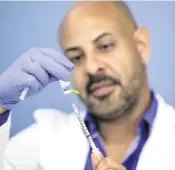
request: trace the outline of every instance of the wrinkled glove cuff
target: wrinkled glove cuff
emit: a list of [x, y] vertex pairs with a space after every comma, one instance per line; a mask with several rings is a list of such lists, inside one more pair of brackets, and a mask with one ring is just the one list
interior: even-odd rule
[[8, 111], [8, 110], [12, 110], [12, 109], [14, 106], [15, 105], [20, 101], [9, 101], [11, 102], [7, 101], [9, 102], [4, 102], [3, 99], [2, 101], [0, 97], [0, 106], [4, 108]]

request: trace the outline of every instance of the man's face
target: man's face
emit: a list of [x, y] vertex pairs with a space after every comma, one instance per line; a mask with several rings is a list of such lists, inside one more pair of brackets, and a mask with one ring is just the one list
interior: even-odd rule
[[139, 52], [137, 51], [136, 44], [133, 38], [134, 30], [132, 35], [131, 33], [126, 31], [126, 28], [122, 28], [122, 25], [110, 15], [100, 15], [92, 11], [92, 13], [88, 14], [78, 9], [70, 18], [65, 25], [64, 30], [62, 33], [62, 39], [61, 44], [65, 52], [66, 57], [74, 63], [75, 65], [74, 69], [72, 73], [73, 82], [76, 88], [80, 93], [80, 97], [87, 107], [89, 111], [99, 119], [108, 120], [118, 119], [126, 110], [131, 108], [135, 103], [138, 97], [141, 88], [143, 87], [145, 75], [144, 65], [142, 62]]

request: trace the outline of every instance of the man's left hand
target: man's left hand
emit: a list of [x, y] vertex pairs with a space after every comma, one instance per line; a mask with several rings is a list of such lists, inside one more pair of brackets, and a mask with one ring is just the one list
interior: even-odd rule
[[102, 154], [100, 153], [99, 152], [99, 157], [98, 159], [94, 153], [93, 152], [91, 158], [92, 162], [93, 170], [126, 170], [126, 168], [122, 165], [119, 164], [115, 161], [108, 157], [104, 158]]

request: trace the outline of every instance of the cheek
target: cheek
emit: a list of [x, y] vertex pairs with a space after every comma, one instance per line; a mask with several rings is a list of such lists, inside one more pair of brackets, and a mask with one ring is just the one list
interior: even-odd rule
[[124, 87], [127, 83], [128, 85], [129, 77], [131, 76], [133, 69], [134, 65], [134, 61], [132, 60], [132, 56], [126, 52], [125, 52], [121, 50], [122, 51], [116, 51], [110, 54], [111, 55], [107, 57], [106, 60], [107, 67], [110, 68], [111, 72], [117, 77], [119, 77], [122, 84]]
[[86, 84], [86, 79], [84, 74], [83, 73], [82, 69], [78, 67], [75, 67], [72, 73], [72, 77], [73, 83], [76, 89], [77, 89], [81, 94], [84, 89]]
[[127, 55], [125, 59], [124, 59], [122, 63], [122, 67], [120, 71], [121, 71], [122, 78], [123, 82], [123, 86], [130, 86], [132, 81], [133, 81], [134, 75], [137, 74], [135, 73], [139, 71], [138, 68], [139, 70], [138, 65], [138, 60], [135, 59], [137, 58], [133, 55], [129, 54], [130, 55]]

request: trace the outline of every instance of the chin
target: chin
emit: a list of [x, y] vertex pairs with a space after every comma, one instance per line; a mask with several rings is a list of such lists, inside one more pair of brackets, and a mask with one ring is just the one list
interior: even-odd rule
[[136, 103], [136, 102], [135, 98], [129, 98], [133, 100], [129, 100], [125, 98], [121, 97], [121, 95], [115, 93], [109, 96], [105, 99], [101, 101], [99, 100], [94, 100], [90, 106], [89, 109], [90, 113], [92, 113], [95, 118], [99, 120], [108, 121], [115, 121], [120, 119], [125, 116], [128, 112]]
[[117, 97], [112, 94], [110, 94], [110, 95], [99, 98], [92, 98], [91, 102], [88, 103], [92, 103], [88, 105], [88, 108], [91, 113], [96, 114], [100, 116], [101, 115], [106, 115], [106, 116], [111, 113], [115, 111], [113, 110], [116, 110], [116, 108], [120, 108], [121, 102], [119, 101], [119, 97]]
[[123, 104], [119, 105], [115, 105], [115, 107], [113, 104], [111, 105], [108, 104], [108, 106], [100, 105], [95, 106], [91, 111], [90, 113], [98, 120], [105, 121], [115, 121], [119, 120], [124, 117], [125, 117], [128, 112], [125, 110], [127, 110], [129, 106], [127, 106]]

